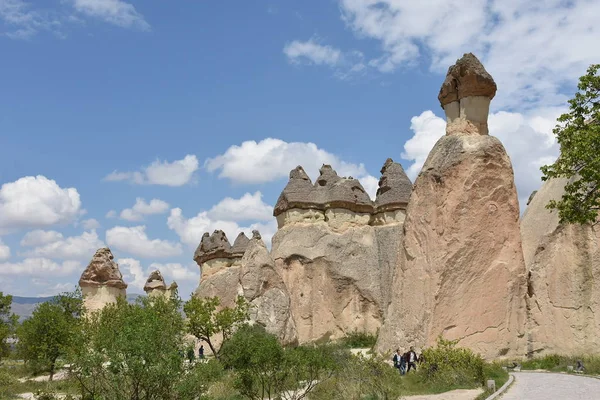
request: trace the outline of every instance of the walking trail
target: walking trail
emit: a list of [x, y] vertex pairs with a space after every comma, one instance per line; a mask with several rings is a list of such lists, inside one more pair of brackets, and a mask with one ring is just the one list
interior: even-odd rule
[[501, 400], [539, 400], [556, 399], [585, 400], [596, 399], [600, 398], [600, 379], [568, 374], [525, 372], [514, 372], [515, 380], [513, 384], [501, 398]]

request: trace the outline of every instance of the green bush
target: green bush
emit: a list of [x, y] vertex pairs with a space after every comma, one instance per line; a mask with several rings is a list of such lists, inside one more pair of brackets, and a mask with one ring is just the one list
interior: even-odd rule
[[360, 356], [354, 356], [347, 351], [342, 357], [338, 356], [340, 366], [331, 379], [319, 384], [311, 395], [311, 399], [320, 400], [371, 399], [394, 399], [405, 393], [403, 379], [397, 370], [389, 365], [380, 357], [367, 358]]
[[419, 373], [426, 382], [433, 385], [438, 385], [445, 388], [461, 387], [462, 388], [479, 387], [485, 385], [485, 374], [484, 370], [485, 362], [480, 356], [467, 349], [456, 347], [456, 341], [452, 341], [446, 340], [440, 337], [437, 342], [436, 347], [423, 350], [423, 355], [425, 360], [420, 369]]
[[539, 369], [558, 372], [567, 371], [567, 366], [573, 366], [575, 367], [578, 360], [582, 361], [584, 365], [586, 374], [596, 375], [600, 373], [600, 356], [592, 355], [572, 356], [568, 356], [553, 354], [530, 359], [521, 362], [521, 366], [523, 370], [535, 370]]
[[269, 399], [283, 397], [287, 399], [299, 399], [305, 396], [314, 389], [317, 384], [326, 380], [332, 375], [338, 364], [338, 348], [333, 346], [303, 346], [283, 348], [275, 336], [266, 332], [261, 326], [242, 326], [223, 346], [221, 350], [221, 360], [226, 368], [233, 370], [236, 376], [235, 386], [241, 394], [250, 399]]
[[376, 343], [377, 339], [377, 335], [365, 332], [360, 332], [356, 330], [349, 333], [341, 340], [345, 345], [350, 348], [373, 348]]

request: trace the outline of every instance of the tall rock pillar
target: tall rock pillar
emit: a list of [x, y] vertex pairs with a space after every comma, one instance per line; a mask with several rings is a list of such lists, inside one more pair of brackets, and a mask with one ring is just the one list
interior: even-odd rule
[[82, 292], [85, 307], [87, 312], [92, 312], [100, 310], [107, 304], [116, 302], [118, 297], [126, 297], [126, 291], [127, 285], [123, 280], [122, 276], [117, 263], [113, 261], [113, 255], [109, 248], [100, 248], [94, 255], [90, 263], [81, 275], [79, 282]]
[[460, 346], [469, 348], [489, 358], [524, 354], [524, 338], [526, 277], [519, 228], [519, 207], [511, 162], [500, 140], [488, 135], [487, 120], [489, 105], [496, 92], [496, 83], [473, 54], [466, 54], [449, 70], [438, 97], [447, 117], [446, 135], [439, 140], [430, 153], [416, 181], [408, 205], [404, 229], [404, 251], [396, 271], [391, 302], [378, 344], [379, 351], [389, 351], [398, 347], [433, 345], [439, 336], [458, 341]]
[[527, 351], [528, 355], [550, 354], [555, 353], [568, 355], [600, 353], [600, 289], [598, 285], [600, 277], [600, 230], [597, 225], [561, 224], [557, 212], [544, 208], [550, 200], [560, 200], [564, 193], [564, 187], [569, 181], [563, 177], [546, 181], [531, 199], [521, 221], [521, 230], [525, 260], [528, 272], [528, 333]]

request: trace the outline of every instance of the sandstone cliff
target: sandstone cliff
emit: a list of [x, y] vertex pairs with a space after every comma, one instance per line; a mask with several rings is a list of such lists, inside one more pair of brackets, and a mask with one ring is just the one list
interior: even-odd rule
[[279, 228], [273, 238], [272, 254], [278, 272], [281, 276], [290, 295], [292, 313], [301, 343], [326, 338], [339, 338], [354, 330], [374, 333], [381, 327], [390, 299], [390, 288], [394, 271], [397, 264], [405, 210], [412, 185], [399, 164], [387, 159], [383, 169], [376, 201], [372, 202], [357, 179], [340, 177], [328, 164], [322, 167], [314, 185], [301, 167], [291, 170], [289, 181], [278, 200], [274, 210]]
[[116, 302], [117, 297], [121, 296], [126, 297], [126, 291], [127, 285], [123, 280], [118, 264], [113, 261], [113, 256], [109, 248], [102, 248], [97, 250], [89, 264], [80, 277], [79, 284], [82, 290], [82, 294], [84, 298], [84, 305], [87, 311], [91, 312], [99, 310], [109, 303]]
[[276, 272], [274, 262], [265, 246], [260, 235], [257, 231], [253, 231], [253, 239], [248, 239], [242, 232], [236, 239], [233, 246], [230, 245], [224, 232], [217, 230], [211, 235], [205, 233], [199, 246], [195, 253], [194, 258], [201, 270], [201, 282], [194, 296], [209, 297], [219, 296], [222, 306], [233, 306], [238, 295], [244, 296], [251, 305], [251, 321], [263, 325], [267, 331], [274, 334], [285, 344], [295, 343], [297, 339], [294, 321], [290, 311], [290, 302], [287, 290], [280, 276]]
[[384, 327], [381, 331], [378, 346], [379, 351], [389, 351], [398, 346], [405, 347], [409, 345], [428, 346], [433, 344], [439, 335], [459, 341], [459, 345], [470, 348], [488, 358], [522, 354], [525, 318], [525, 268], [519, 232], [519, 207], [510, 160], [499, 140], [487, 135], [487, 116], [490, 101], [496, 90], [496, 85], [474, 55], [467, 54], [450, 68], [438, 98], [447, 115], [446, 135], [439, 140], [430, 153], [415, 183], [406, 213], [403, 259], [398, 265], [393, 286], [394, 292]]
[[528, 344], [527, 351], [529, 355], [558, 353], [571, 355], [578, 354], [598, 353], [600, 348], [600, 290], [597, 283], [600, 278], [600, 233], [597, 226], [585, 225], [560, 224], [557, 212], [552, 212], [544, 207], [551, 200], [558, 200], [563, 196], [566, 179], [554, 179], [544, 183], [540, 189], [531, 199], [522, 219], [521, 230], [525, 260], [528, 271]]

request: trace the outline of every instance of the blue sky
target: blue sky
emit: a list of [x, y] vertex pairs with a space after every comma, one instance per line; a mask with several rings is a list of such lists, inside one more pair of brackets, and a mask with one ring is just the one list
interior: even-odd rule
[[434, 143], [445, 131], [437, 94], [447, 68], [465, 52], [474, 51], [497, 81], [499, 91], [491, 106], [490, 133], [502, 139], [512, 160], [521, 204], [539, 184], [539, 166], [553, 161], [559, 151], [550, 130], [588, 65], [599, 60], [598, 1], [501, 1], [394, 1], [354, 0], [185, 2], [181, 1], [67, 0], [0, 0], [0, 290], [17, 295], [48, 295], [73, 288], [96, 248], [109, 244], [130, 286], [129, 292], [139, 293], [150, 270], [159, 267], [168, 280], [176, 279], [185, 298], [198, 284], [199, 273], [191, 258], [203, 232], [223, 228], [232, 240], [239, 230], [259, 228], [268, 242], [276, 227], [270, 213], [291, 169], [301, 163], [314, 178], [321, 163], [332, 163], [341, 175], [357, 176], [370, 194], [375, 191], [380, 167], [388, 156], [402, 163], [413, 180]]

